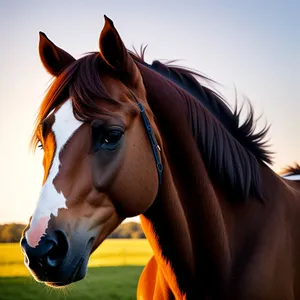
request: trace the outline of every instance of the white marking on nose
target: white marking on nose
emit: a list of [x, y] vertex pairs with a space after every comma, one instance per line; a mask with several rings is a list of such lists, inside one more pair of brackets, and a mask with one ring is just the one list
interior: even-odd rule
[[72, 102], [69, 98], [59, 109], [55, 114], [55, 120], [52, 126], [52, 131], [54, 135], [56, 144], [56, 148], [48, 177], [43, 186], [41, 191], [39, 200], [34, 214], [31, 221], [29, 230], [25, 234], [28, 244], [32, 247], [36, 247], [38, 244], [41, 238], [45, 233], [48, 226], [48, 222], [52, 214], [56, 217], [60, 208], [67, 208], [66, 204], [66, 200], [62, 192], [58, 192], [54, 186], [53, 181], [58, 174], [61, 163], [59, 159], [59, 155], [66, 143], [83, 122], [78, 121], [74, 116], [72, 106]]

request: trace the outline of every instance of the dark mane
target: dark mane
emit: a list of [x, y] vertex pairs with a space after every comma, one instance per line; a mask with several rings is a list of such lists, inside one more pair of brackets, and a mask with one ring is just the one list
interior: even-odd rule
[[242, 145], [255, 155], [256, 158], [261, 162], [272, 163], [271, 152], [267, 149], [268, 145], [264, 139], [268, 132], [269, 126], [265, 126], [260, 132], [254, 134], [255, 130], [256, 121], [254, 118], [254, 111], [252, 105], [248, 101], [250, 110], [244, 123], [240, 124], [240, 118], [243, 106], [239, 110], [237, 102], [233, 111], [224, 98], [215, 91], [201, 84], [196, 78], [208, 84], [214, 82], [212, 79], [197, 72], [178, 66], [173, 66], [168, 63], [164, 64], [157, 60], [153, 61], [151, 65], [147, 64], [144, 59], [145, 48], [141, 48], [141, 54], [131, 53], [138, 61], [148, 67], [169, 79], [189, 93], [202, 103]]
[[300, 175], [300, 164], [296, 163], [292, 166], [289, 166], [284, 169], [281, 173], [287, 175]]
[[175, 66], [170, 66], [155, 60], [151, 66], [144, 61], [144, 49], [141, 55], [137, 55], [137, 53], [131, 53], [134, 59], [146, 67], [158, 73], [175, 84], [201, 103], [214, 117], [215, 121], [204, 111], [192, 100], [186, 102], [189, 110], [192, 130], [204, 159], [205, 164], [209, 174], [214, 180], [231, 191], [231, 195], [241, 196], [246, 199], [249, 194], [256, 195], [262, 198], [260, 183], [259, 163], [267, 163], [271, 164], [271, 152], [268, 151], [266, 142], [264, 140], [269, 128], [266, 125], [260, 132], [255, 133], [256, 120], [254, 118], [254, 113], [253, 108], [249, 102], [250, 111], [245, 121], [241, 124], [240, 117], [242, 109], [238, 109], [237, 104], [233, 111], [223, 98], [216, 92], [200, 83], [196, 78], [197, 77], [209, 85], [213, 81], [207, 77], [190, 70]]

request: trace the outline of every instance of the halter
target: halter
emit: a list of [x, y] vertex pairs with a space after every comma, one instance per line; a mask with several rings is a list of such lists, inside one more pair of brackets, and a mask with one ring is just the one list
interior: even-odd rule
[[147, 116], [144, 108], [142, 104], [138, 100], [134, 93], [130, 91], [132, 95], [137, 103], [139, 107], [142, 119], [148, 136], [152, 149], [154, 156], [158, 174], [159, 184], [159, 190], [162, 183], [162, 179], [163, 165], [160, 158], [159, 153], [161, 149], [157, 141], [153, 131], [149, 120]]

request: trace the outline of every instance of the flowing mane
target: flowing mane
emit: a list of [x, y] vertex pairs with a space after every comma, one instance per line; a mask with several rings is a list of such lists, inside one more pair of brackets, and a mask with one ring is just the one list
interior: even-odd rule
[[258, 161], [270, 164], [272, 163], [271, 153], [268, 149], [267, 143], [264, 139], [269, 130], [269, 126], [265, 126], [260, 132], [254, 133], [255, 131], [256, 122], [254, 118], [254, 111], [250, 102], [249, 104], [250, 110], [245, 121], [241, 125], [240, 118], [243, 106], [238, 110], [238, 102], [233, 111], [232, 109], [224, 98], [215, 91], [205, 86], [198, 81], [197, 78], [201, 80], [205, 84], [215, 82], [210, 78], [199, 73], [180, 66], [172, 66], [173, 61], [164, 64], [156, 59], [150, 66], [144, 61], [145, 48], [141, 48], [140, 54], [131, 52], [132, 56], [137, 60], [158, 73], [171, 80], [193, 96], [203, 104], [242, 145], [255, 155]]
[[[194, 116], [192, 122], [192, 130], [204, 159], [205, 164], [210, 176], [216, 181], [231, 191], [231, 196], [241, 196], [245, 199], [251, 194], [264, 198], [261, 192], [260, 183], [259, 164], [272, 163], [271, 153], [268, 149], [268, 145], [264, 139], [270, 127], [266, 126], [260, 131], [255, 134], [255, 128], [256, 122], [254, 118], [253, 106], [249, 103], [250, 110], [246, 119], [242, 124], [240, 119], [242, 108], [238, 110], [237, 105], [233, 111], [224, 98], [220, 96], [217, 92], [201, 84], [196, 78], [198, 78], [205, 83], [211, 83], [213, 80], [196, 72], [181, 67], [166, 65], [156, 60], [150, 65], [144, 61], [144, 48], [139, 56], [137, 53], [131, 53], [132, 57], [137, 61], [148, 68], [160, 74], [166, 79], [170, 80], [190, 95], [192, 99], [196, 99], [215, 117], [211, 119], [208, 113], [199, 110], [200, 106], [196, 104], [191, 99], [192, 106], [190, 114]], [[207, 119], [203, 118], [203, 112]], [[209, 122], [211, 126], [206, 126]]]

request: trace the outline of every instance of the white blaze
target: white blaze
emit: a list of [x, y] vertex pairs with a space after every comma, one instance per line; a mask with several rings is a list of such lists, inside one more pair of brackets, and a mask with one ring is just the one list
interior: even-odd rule
[[62, 192], [58, 192], [54, 186], [53, 181], [59, 172], [59, 167], [61, 163], [59, 159], [59, 155], [66, 143], [80, 126], [83, 123], [75, 119], [72, 107], [72, 102], [69, 98], [59, 109], [55, 114], [55, 120], [52, 126], [52, 131], [54, 135], [56, 144], [56, 149], [48, 177], [43, 185], [38, 203], [30, 224], [30, 228], [25, 234], [28, 244], [32, 247], [36, 247], [40, 239], [46, 231], [51, 214], [57, 217], [58, 210], [61, 208], [66, 208], [66, 200]]

